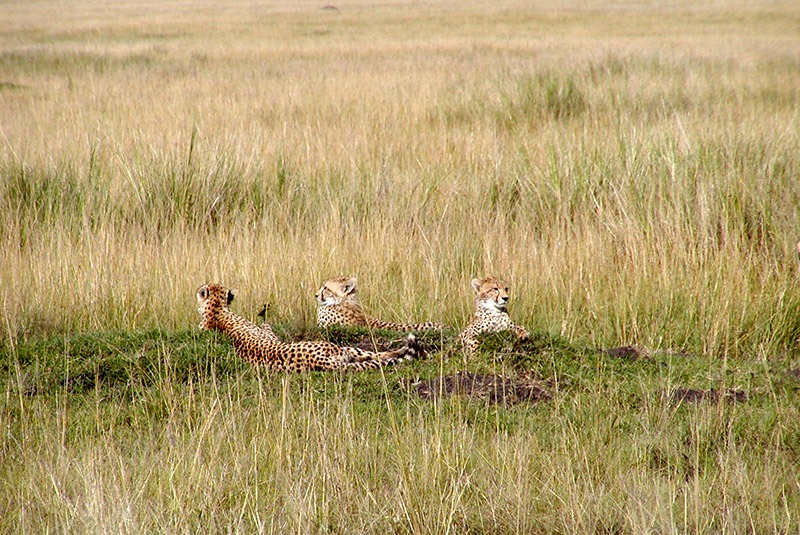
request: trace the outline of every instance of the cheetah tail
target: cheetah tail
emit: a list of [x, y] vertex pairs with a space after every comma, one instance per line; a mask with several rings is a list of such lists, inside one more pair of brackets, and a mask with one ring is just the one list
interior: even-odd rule
[[408, 360], [419, 358], [423, 353], [423, 349], [413, 333], [407, 336], [404, 346], [396, 350], [384, 353], [383, 358], [379, 361], [381, 366], [393, 365]]
[[413, 333], [408, 335], [406, 339], [406, 343], [403, 349], [405, 349], [407, 359], [420, 358], [423, 354], [423, 349], [421, 345]]
[[345, 369], [354, 370], [360, 370], [375, 369], [393, 365], [419, 357], [423, 352], [421, 346], [413, 334], [409, 334], [404, 345], [398, 349], [377, 353], [368, 352], [354, 347], [347, 347], [343, 348], [349, 355], [349, 360], [344, 363]]
[[380, 320], [368, 317], [366, 319], [368, 327], [374, 329], [391, 330], [404, 332], [438, 330], [442, 330], [446, 328], [446, 326], [440, 323], [432, 322], [405, 324], [397, 323]]

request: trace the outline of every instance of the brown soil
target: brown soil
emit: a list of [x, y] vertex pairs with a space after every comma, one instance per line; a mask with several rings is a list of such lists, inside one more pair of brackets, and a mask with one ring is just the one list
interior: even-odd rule
[[632, 346], [622, 346], [604, 350], [603, 353], [613, 358], [617, 358], [626, 360], [635, 361], [643, 358], [647, 358], [640, 350]]
[[434, 400], [441, 396], [462, 395], [473, 400], [482, 400], [494, 404], [509, 406], [524, 402], [534, 403], [551, 399], [551, 394], [539, 385], [533, 379], [508, 377], [491, 374], [485, 375], [465, 372], [458, 373], [429, 380], [409, 380], [405, 382], [405, 386], [425, 400]]
[[706, 402], [717, 403], [721, 401], [738, 402], [745, 402], [749, 399], [746, 391], [730, 389], [719, 390], [715, 389], [704, 390], [696, 389], [679, 388], [668, 392], [664, 391], [670, 401], [674, 403], [686, 402], [693, 403]]

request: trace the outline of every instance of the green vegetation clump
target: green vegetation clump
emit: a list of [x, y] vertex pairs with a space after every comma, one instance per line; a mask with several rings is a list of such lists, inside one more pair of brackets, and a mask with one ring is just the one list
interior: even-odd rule
[[504, 95], [501, 108], [496, 112], [504, 124], [511, 126], [545, 120], [565, 120], [577, 118], [584, 112], [587, 106], [586, 101], [573, 76], [562, 77], [554, 74], [549, 74], [532, 77], [525, 77], [517, 81], [516, 89], [511, 95]]

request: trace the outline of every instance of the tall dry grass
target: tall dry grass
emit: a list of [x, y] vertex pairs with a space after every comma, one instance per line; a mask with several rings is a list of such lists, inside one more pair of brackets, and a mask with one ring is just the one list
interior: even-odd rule
[[461, 325], [471, 307], [470, 277], [493, 272], [511, 281], [516, 318], [532, 327], [599, 344], [633, 342], [726, 354], [795, 347], [797, 330], [796, 258], [798, 187], [798, 42], [791, 23], [798, 11], [791, 3], [613, 8], [600, 2], [585, 6], [470, 3], [380, 6], [357, 2], [322, 11], [315, 3], [223, 6], [205, 2], [175, 2], [144, 8], [136, 3], [63, 5], [42, 2], [3, 5], [0, 62], [2, 68], [0, 225], [5, 338], [46, 331], [185, 326], [192, 322], [192, 290], [211, 279], [238, 287], [245, 312], [269, 300], [282, 318], [301, 323], [313, 317], [313, 288], [327, 276], [344, 273], [360, 276], [365, 304], [373, 314], [399, 319], [421, 316]]

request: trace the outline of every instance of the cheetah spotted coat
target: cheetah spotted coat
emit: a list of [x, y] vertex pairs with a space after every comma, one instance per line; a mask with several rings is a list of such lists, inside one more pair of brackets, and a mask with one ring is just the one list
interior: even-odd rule
[[232, 291], [218, 284], [205, 284], [197, 290], [198, 311], [202, 319], [200, 325], [200, 329], [221, 331], [230, 337], [238, 356], [255, 365], [263, 365], [275, 370], [284, 371], [301, 371], [360, 370], [373, 369], [398, 363], [413, 358], [419, 354], [420, 349], [413, 335], [409, 335], [405, 345], [397, 350], [382, 352], [371, 352], [352, 347], [341, 347], [326, 341], [307, 341], [291, 343], [284, 342], [276, 336], [268, 325], [259, 327], [246, 319], [232, 312], [228, 307], [235, 297]]
[[470, 282], [475, 293], [475, 314], [472, 321], [459, 336], [467, 352], [472, 353], [477, 350], [479, 343], [477, 336], [482, 333], [489, 332], [498, 332], [510, 330], [521, 339], [527, 339], [530, 335], [525, 328], [511, 321], [506, 309], [509, 297], [507, 284], [503, 281], [494, 277], [489, 277], [482, 279], [475, 278]]
[[356, 277], [337, 277], [326, 280], [315, 295], [318, 304], [317, 313], [317, 325], [323, 328], [335, 325], [365, 327], [372, 329], [394, 330], [404, 332], [434, 330], [440, 330], [446, 328], [441, 323], [431, 322], [404, 324], [388, 322], [366, 316], [362, 309], [357, 293]]

